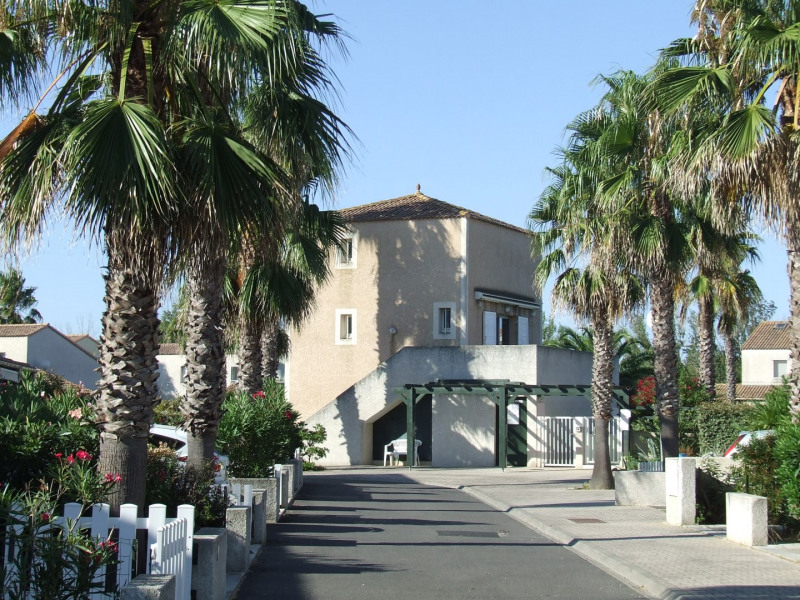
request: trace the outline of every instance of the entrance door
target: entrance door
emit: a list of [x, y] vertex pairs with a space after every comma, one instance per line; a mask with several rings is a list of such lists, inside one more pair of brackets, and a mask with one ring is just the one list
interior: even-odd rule
[[523, 467], [527, 466], [527, 452], [528, 448], [527, 439], [527, 415], [525, 399], [521, 399], [509, 404], [507, 411], [508, 430], [507, 441], [507, 464], [510, 466], [516, 466]]

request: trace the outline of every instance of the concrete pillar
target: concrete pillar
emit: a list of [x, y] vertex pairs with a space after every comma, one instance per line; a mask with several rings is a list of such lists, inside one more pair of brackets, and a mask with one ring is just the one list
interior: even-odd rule
[[280, 507], [278, 481], [275, 477], [265, 480], [265, 496], [264, 500], [265, 504], [266, 523], [275, 523], [279, 520], [280, 512]]
[[283, 466], [285, 472], [287, 477], [287, 484], [286, 488], [287, 492], [287, 508], [292, 502], [295, 496], [296, 474], [296, 468], [293, 460]]
[[206, 527], [199, 530], [194, 536], [195, 551], [194, 555], [196, 562], [192, 571], [192, 577], [191, 588], [194, 593], [195, 600], [226, 600], [227, 532], [225, 528], [210, 528]]
[[252, 507], [244, 506], [240, 507], [231, 507], [226, 510], [227, 550], [226, 566], [228, 572], [244, 572], [249, 564], [252, 522]]
[[120, 590], [120, 600], [175, 600], [176, 596], [176, 579], [175, 575], [164, 575], [140, 574], [132, 580]]
[[750, 494], [738, 493], [726, 493], [726, 531], [727, 539], [748, 546], [763, 546], [768, 544], [768, 503], [767, 498]]
[[252, 494], [252, 506], [253, 510], [252, 525], [252, 536], [251, 541], [255, 544], [265, 544], [267, 540], [267, 531], [266, 498], [266, 490], [254, 490]]
[[696, 511], [696, 462], [694, 458], [666, 458], [665, 463], [666, 517], [669, 524], [674, 525], [689, 525], [695, 523]]
[[580, 469], [584, 468], [586, 459], [586, 444], [588, 437], [588, 421], [586, 417], [575, 417], [573, 421], [573, 429], [572, 433], [573, 437], [573, 464], [576, 469]]
[[544, 463], [545, 451], [544, 432], [539, 417], [545, 416], [545, 404], [537, 397], [530, 397], [527, 402], [527, 429], [528, 451], [528, 468], [544, 468]]

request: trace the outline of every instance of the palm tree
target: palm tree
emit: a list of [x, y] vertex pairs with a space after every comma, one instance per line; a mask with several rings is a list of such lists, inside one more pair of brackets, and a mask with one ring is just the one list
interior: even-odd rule
[[736, 333], [739, 326], [746, 318], [752, 307], [758, 305], [762, 299], [762, 293], [756, 281], [748, 271], [736, 269], [733, 273], [717, 282], [717, 298], [719, 309], [718, 330], [723, 337], [725, 346], [727, 392], [726, 397], [727, 401], [733, 403], [736, 399], [736, 363], [739, 352], [739, 346], [736, 337]]
[[[223, 289], [229, 252], [237, 252], [237, 244], [248, 246], [259, 232], [261, 247], [269, 248], [279, 244], [299, 207], [300, 197], [292, 191], [297, 174], [286, 169], [292, 165], [272, 163], [274, 174], [272, 186], [254, 195], [237, 188], [238, 173], [226, 173], [230, 161], [218, 160], [219, 153], [212, 164], [220, 168], [218, 172], [201, 180], [198, 193], [203, 221], [189, 221], [195, 229], [187, 273], [190, 300], [187, 327], [187, 374], [186, 401], [183, 406], [186, 429], [189, 433], [188, 458], [190, 466], [212, 459], [224, 392], [225, 354], [223, 348]], [[307, 112], [285, 110], [285, 104], [305, 106], [312, 103], [316, 111], [325, 114], [335, 126], [331, 135], [341, 135], [340, 123], [327, 107], [311, 94], [323, 94], [331, 86], [327, 68], [308, 38], [312, 36], [326, 43], [337, 40], [341, 30], [333, 23], [319, 19], [307, 12], [302, 5], [293, 4], [295, 15], [281, 35], [273, 36], [273, 52], [282, 60], [270, 65], [274, 76], [255, 85], [241, 106], [243, 117], [237, 127], [237, 137], [272, 161], [274, 157], [292, 153], [296, 140], [279, 138], [274, 134], [266, 140], [259, 137], [272, 129], [314, 132]], [[251, 369], [248, 350], [260, 349], [261, 319], [241, 326], [245, 339], [240, 348], [239, 379], [250, 383], [253, 392], [260, 388], [260, 360], [256, 370]], [[233, 218], [221, 223], [217, 215], [224, 213], [242, 192], [260, 206], [267, 219], [239, 218], [241, 211], [233, 211]], [[207, 150], [201, 146], [188, 165], [208, 165]], [[270, 112], [259, 106], [257, 111], [253, 99], [266, 96], [273, 102]], [[260, 118], [268, 119], [256, 134], [252, 122]], [[214, 123], [214, 129], [225, 129]]]
[[42, 316], [35, 307], [37, 302], [34, 296], [35, 287], [26, 287], [24, 278], [19, 270], [11, 268], [6, 272], [0, 272], [0, 324], [30, 324], [42, 321]]
[[648, 284], [653, 333], [654, 370], [663, 457], [678, 457], [678, 361], [675, 330], [675, 290], [685, 270], [688, 255], [685, 231], [676, 204], [677, 198], [666, 184], [667, 162], [680, 128], [653, 108], [648, 86], [654, 75], [639, 76], [633, 73], [622, 71], [611, 77], [601, 78], [609, 88], [601, 103], [611, 122], [606, 133], [603, 146], [610, 159], [625, 166], [601, 183], [603, 203], [608, 211], [628, 210], [632, 215], [629, 241], [631, 266]]
[[[800, 25], [800, 11], [794, 2], [772, 2], [765, 0], [716, 0], [700, 4], [694, 15], [702, 34], [694, 40], [678, 40], [668, 49], [668, 55], [681, 59], [682, 65], [667, 71], [657, 82], [656, 90], [660, 105], [666, 110], [683, 111], [697, 107], [711, 107], [720, 114], [717, 122], [706, 130], [694, 146], [682, 178], [687, 189], [708, 184], [723, 209], [738, 201], [745, 211], [754, 213], [783, 230], [788, 253], [791, 303], [792, 369], [789, 377], [791, 393], [790, 411], [796, 423], [800, 420], [800, 309], [800, 263], [800, 209], [796, 201], [800, 193], [800, 180], [797, 176], [797, 161], [800, 154], [800, 112], [797, 107], [798, 84], [796, 74], [800, 68], [800, 41], [794, 33]], [[774, 99], [774, 111], [767, 103]]]
[[[235, 119], [242, 100], [265, 73], [279, 75], [292, 66], [276, 65], [275, 56], [302, 56], [291, 34], [308, 15], [303, 6], [290, 0], [172, 0], [154, 3], [144, 0], [109, 4], [92, 0], [42, 0], [35, 16], [45, 34], [46, 56], [61, 74], [48, 113], [37, 116], [37, 128], [12, 132], [12, 148], [0, 168], [3, 230], [11, 244], [37, 235], [47, 211], [60, 201], [80, 232], [102, 241], [108, 256], [98, 395], [101, 472], [121, 473], [123, 481], [111, 502], [144, 504], [146, 441], [156, 395], [157, 310], [166, 266], [174, 256], [198, 251], [197, 241], [208, 231], [188, 217], [211, 213], [228, 228], [239, 220], [268, 226], [273, 215], [260, 200], [276, 188], [276, 170], [267, 156], [246, 141]], [[30, 2], [10, 5], [14, 23], [28, 17]]]
[[639, 282], [623, 267], [619, 243], [622, 229], [619, 217], [602, 211], [596, 202], [600, 178], [609, 174], [609, 165], [602, 154], [596, 154], [596, 145], [602, 136], [607, 121], [601, 111], [589, 111], [572, 122], [569, 127], [572, 132], [569, 149], [562, 151], [563, 163], [550, 171], [554, 181], [545, 191], [529, 215], [529, 222], [533, 231], [533, 254], [542, 256], [535, 273], [536, 282], [541, 288], [552, 275], [556, 276], [553, 292], [553, 302], [572, 310], [578, 318], [591, 320], [593, 358], [592, 381], [592, 408], [595, 424], [595, 461], [590, 487], [594, 489], [612, 489], [614, 485], [610, 464], [608, 436], [613, 398], [613, 322], [633, 308], [641, 298]]

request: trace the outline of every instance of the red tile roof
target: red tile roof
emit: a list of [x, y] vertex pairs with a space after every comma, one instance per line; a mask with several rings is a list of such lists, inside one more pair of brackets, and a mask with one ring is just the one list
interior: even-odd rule
[[418, 186], [417, 192], [410, 195], [349, 208], [342, 209], [338, 211], [346, 222], [386, 221], [395, 220], [453, 219], [462, 217], [478, 220], [528, 234], [528, 230], [501, 221], [461, 207], [444, 202], [421, 193]]
[[791, 349], [790, 329], [790, 325], [788, 321], [765, 321], [757, 325], [746, 341], [742, 346], [742, 350], [781, 349]]
[[[771, 385], [745, 385], [738, 383], [736, 385], [736, 401], [757, 400], [763, 400], [767, 393], [775, 386]], [[727, 397], [727, 384], [722, 383], [715, 386], [717, 400], [725, 400]]]

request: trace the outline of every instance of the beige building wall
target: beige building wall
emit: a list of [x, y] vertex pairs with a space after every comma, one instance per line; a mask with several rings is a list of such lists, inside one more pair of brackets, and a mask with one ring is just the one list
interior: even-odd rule
[[[331, 256], [332, 279], [318, 291], [315, 310], [304, 323], [301, 331], [291, 330], [291, 351], [285, 376], [288, 395], [295, 408], [305, 417], [311, 415], [405, 346], [454, 346], [460, 341], [456, 330], [451, 338], [441, 339], [434, 335], [434, 302], [454, 303], [453, 324], [460, 323], [461, 299], [460, 276], [461, 254], [461, 224], [459, 219], [442, 220], [361, 222], [353, 224], [354, 242], [354, 266], [339, 265], [335, 255]], [[353, 315], [352, 340], [341, 340], [340, 322], [344, 314]]]
[[[535, 264], [530, 257], [530, 238], [525, 232], [471, 218], [392, 220], [351, 223], [353, 259], [342, 261], [335, 252], [331, 257], [332, 278], [318, 291], [315, 309], [299, 330], [290, 330], [291, 348], [285, 375], [288, 398], [305, 419], [309, 417], [405, 347], [449, 347], [483, 343], [483, 310], [492, 309], [491, 304], [475, 300], [475, 289], [490, 290], [524, 298], [538, 298], [531, 287]], [[519, 316], [529, 317], [529, 344], [541, 341], [541, 312], [514, 308], [508, 317], [512, 319], [512, 343], [517, 344], [517, 321]], [[450, 308], [452, 325], [449, 333], [443, 334], [438, 326], [440, 308]], [[348, 314], [352, 319], [352, 338], [342, 339], [342, 321]]]

